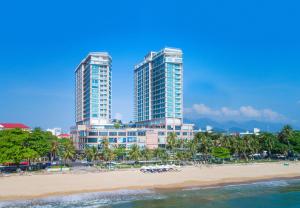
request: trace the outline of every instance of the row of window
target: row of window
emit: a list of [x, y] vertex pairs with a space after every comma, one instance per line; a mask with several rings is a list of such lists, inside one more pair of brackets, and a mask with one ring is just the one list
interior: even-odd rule
[[97, 131], [93, 132], [92, 131], [87, 135], [92, 136], [144, 136], [146, 135], [145, 131], [141, 131], [135, 132], [136, 131], [124, 132], [95, 132]]

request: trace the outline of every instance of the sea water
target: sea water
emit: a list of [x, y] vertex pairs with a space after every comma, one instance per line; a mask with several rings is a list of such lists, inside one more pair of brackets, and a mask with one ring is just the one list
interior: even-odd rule
[[0, 207], [13, 207], [17, 208], [21, 207], [44, 208], [60, 208], [83, 207], [94, 208], [98, 207], [125, 208], [139, 207], [146, 208], [171, 207], [174, 208], [192, 208], [196, 207], [205, 208], [277, 208], [300, 208], [300, 180], [295, 179], [293, 180], [283, 180], [259, 182], [249, 184], [231, 185], [218, 187], [200, 188], [193, 188], [180, 190], [166, 191], [161, 192], [150, 190], [142, 190], [138, 191], [130, 190], [123, 190], [111, 192], [107, 192], [89, 193], [39, 199], [24, 201], [10, 201], [0, 202]]

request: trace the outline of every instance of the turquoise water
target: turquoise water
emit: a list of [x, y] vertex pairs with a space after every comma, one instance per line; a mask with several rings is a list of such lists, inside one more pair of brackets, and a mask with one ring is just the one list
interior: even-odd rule
[[14, 201], [0, 202], [0, 207], [9, 207], [56, 208], [86, 207], [91, 208], [101, 207], [122, 208], [131, 208], [135, 207], [150, 208], [164, 207], [181, 208], [192, 208], [196, 207], [205, 208], [261, 208], [300, 208], [300, 180], [279, 180], [277, 181], [272, 181], [260, 182], [249, 184], [222, 186], [224, 187], [201, 188], [197, 188], [165, 192], [157, 192], [150, 190], [135, 191], [125, 190], [110, 192], [80, 194], [61, 197], [51, 197], [42, 199], [27, 201]]

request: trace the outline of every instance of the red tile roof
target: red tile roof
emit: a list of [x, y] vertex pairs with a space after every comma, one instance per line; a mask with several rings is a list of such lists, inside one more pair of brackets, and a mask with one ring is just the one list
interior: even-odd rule
[[58, 137], [63, 138], [70, 138], [71, 135], [69, 134], [61, 134], [59, 135], [58, 136]]
[[23, 129], [29, 129], [29, 127], [21, 123], [0, 123], [0, 126], [3, 126], [3, 128], [8, 129], [18, 128]]

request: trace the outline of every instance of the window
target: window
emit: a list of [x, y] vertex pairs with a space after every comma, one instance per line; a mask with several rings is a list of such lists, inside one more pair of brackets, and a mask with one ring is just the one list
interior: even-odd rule
[[126, 132], [118, 132], [118, 136], [126, 136]]
[[109, 143], [117, 143], [117, 138], [109, 138]]
[[118, 143], [126, 143], [126, 138], [124, 137], [122, 138], [118, 138]]
[[109, 132], [109, 136], [117, 136], [117, 132]]
[[128, 131], [128, 136], [136, 136], [136, 132], [132, 131], [130, 131], [129, 133]]
[[146, 132], [144, 131], [139, 131], [138, 134], [138, 136], [145, 136], [146, 134]]
[[168, 125], [167, 128], [169, 130], [173, 130], [173, 127]]
[[88, 138], [88, 143], [97, 143], [97, 138]]
[[98, 136], [98, 133], [96, 132], [89, 132], [89, 136]]
[[108, 136], [108, 132], [99, 132], [99, 136]]
[[127, 142], [137, 142], [137, 138], [135, 137], [128, 137], [127, 140]]
[[175, 130], [181, 130], [181, 126], [175, 126]]

